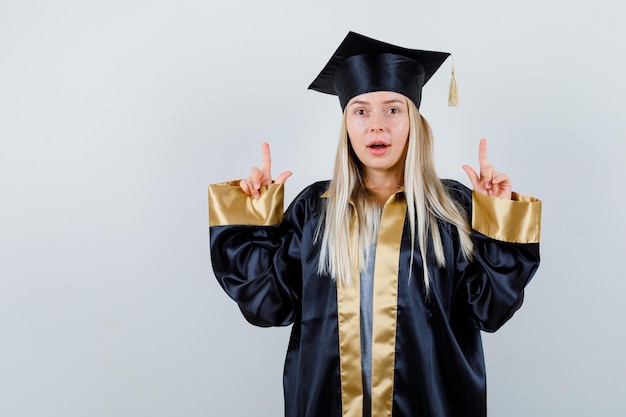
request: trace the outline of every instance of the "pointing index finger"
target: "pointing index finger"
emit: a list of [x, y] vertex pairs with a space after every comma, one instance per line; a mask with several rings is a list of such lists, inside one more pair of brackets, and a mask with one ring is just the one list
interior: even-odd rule
[[262, 172], [267, 173], [269, 178], [271, 178], [271, 163], [270, 148], [268, 143], [263, 141], [262, 146]]
[[481, 169], [487, 166], [488, 165], [487, 148], [487, 143], [486, 139], [482, 138], [480, 142], [479, 149], [479, 165]]

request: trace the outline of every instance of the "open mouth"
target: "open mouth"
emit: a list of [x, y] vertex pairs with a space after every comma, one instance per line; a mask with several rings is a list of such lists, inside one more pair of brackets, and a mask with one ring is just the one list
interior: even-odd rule
[[370, 154], [377, 156], [381, 156], [386, 154], [387, 152], [387, 148], [389, 148], [390, 144], [382, 142], [374, 142], [366, 146], [369, 150]]
[[379, 149], [381, 149], [390, 146], [384, 143], [375, 143], [367, 146], [370, 148]]

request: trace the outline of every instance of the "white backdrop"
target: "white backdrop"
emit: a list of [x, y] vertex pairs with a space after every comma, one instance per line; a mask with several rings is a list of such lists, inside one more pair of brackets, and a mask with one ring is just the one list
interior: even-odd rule
[[449, 60], [425, 88], [421, 110], [434, 128], [439, 174], [468, 183], [461, 164], [477, 165], [478, 139], [488, 137], [492, 164], [512, 177], [515, 190], [543, 199], [542, 265], [527, 291], [525, 305], [501, 331], [485, 336], [490, 416], [623, 416], [626, 408], [625, 308], [623, 195], [619, 181], [626, 175], [626, 134], [623, 112], [626, 97], [623, 9], [619, 1], [405, 1], [206, 1], [188, 0], [30, 1], [2, 0], [0, 10], [0, 417], [64, 416], [73, 417], [135, 416], [280, 416], [282, 412], [282, 365], [289, 329], [262, 329], [249, 326], [212, 276], [208, 251], [206, 185], [247, 175], [250, 166], [260, 164], [260, 142], [271, 142], [275, 173], [294, 170], [286, 188], [288, 201], [309, 182], [329, 178], [340, 121], [338, 99], [306, 89], [349, 30], [403, 46], [453, 52], [462, 103], [458, 109], [446, 107]]

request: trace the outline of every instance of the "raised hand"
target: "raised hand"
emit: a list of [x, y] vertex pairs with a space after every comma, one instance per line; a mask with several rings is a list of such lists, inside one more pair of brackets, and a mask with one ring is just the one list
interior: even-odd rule
[[286, 171], [282, 173], [274, 180], [272, 180], [271, 171], [271, 163], [270, 148], [268, 142], [262, 142], [262, 164], [261, 168], [253, 167], [248, 178], [241, 180], [240, 186], [245, 193], [252, 196], [254, 198], [259, 198], [261, 186], [271, 184], [282, 184], [292, 175], [292, 171]]
[[509, 178], [506, 174], [497, 172], [493, 166], [488, 163], [487, 152], [487, 143], [486, 139], [481, 139], [479, 147], [479, 160], [480, 174], [477, 174], [473, 168], [467, 165], [463, 165], [463, 169], [467, 174], [474, 190], [491, 196], [510, 200], [512, 193], [512, 186]]

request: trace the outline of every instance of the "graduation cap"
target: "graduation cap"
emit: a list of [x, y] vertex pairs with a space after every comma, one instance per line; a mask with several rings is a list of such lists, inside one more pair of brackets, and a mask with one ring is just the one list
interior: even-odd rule
[[[354, 32], [349, 32], [324, 68], [308, 88], [317, 91], [338, 96], [343, 111], [350, 100], [357, 95], [375, 91], [393, 91], [404, 95], [413, 101], [419, 109], [422, 87], [450, 55], [451, 53], [410, 49], [379, 41]], [[450, 85], [449, 106], [458, 106], [458, 93], [454, 76], [454, 69], [452, 69], [452, 80]]]

